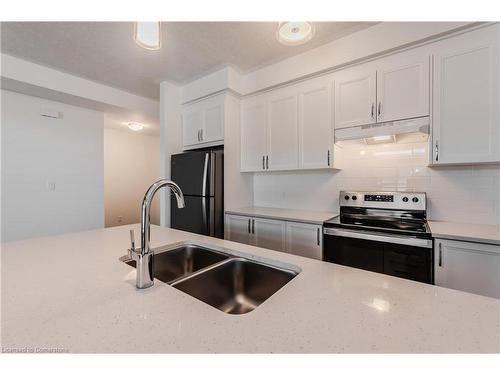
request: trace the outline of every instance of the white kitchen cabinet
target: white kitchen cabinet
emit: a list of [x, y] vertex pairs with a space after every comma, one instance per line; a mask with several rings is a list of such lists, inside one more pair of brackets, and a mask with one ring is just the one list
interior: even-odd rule
[[241, 106], [241, 171], [261, 171], [266, 169], [265, 159], [267, 154], [267, 121], [266, 98], [265, 94], [243, 100]]
[[286, 251], [291, 254], [322, 260], [322, 226], [313, 224], [294, 222], [286, 222]]
[[285, 221], [260, 218], [252, 218], [253, 245], [279, 251], [285, 251], [286, 247], [285, 242]]
[[442, 41], [436, 45], [433, 57], [433, 122], [431, 163], [435, 165], [444, 164], [495, 162], [500, 161], [500, 52], [499, 43], [500, 35], [498, 26], [494, 25]]
[[343, 128], [367, 124], [376, 122], [376, 68], [370, 63], [355, 67], [342, 70], [335, 74], [335, 91], [334, 95], [335, 99], [335, 128]]
[[195, 145], [200, 143], [200, 130], [203, 125], [203, 113], [200, 107], [193, 105], [186, 109], [183, 114], [183, 146], [186, 147]]
[[345, 69], [335, 73], [335, 128], [337, 129], [375, 123], [413, 118], [430, 115], [430, 90], [429, 55], [420, 50], [401, 53], [377, 60], [372, 61], [354, 68]]
[[288, 87], [273, 91], [269, 96], [267, 101], [268, 111], [268, 116], [267, 129], [268, 140], [267, 144], [268, 148], [266, 158], [266, 169], [275, 170], [286, 170], [298, 168], [298, 133], [297, 110], [297, 93], [295, 87]]
[[228, 240], [284, 252], [292, 254], [320, 260], [322, 259], [322, 225], [298, 222], [230, 214], [226, 214], [225, 223], [225, 238]]
[[204, 105], [203, 112], [204, 122], [201, 134], [201, 141], [205, 143], [218, 141], [223, 140], [224, 136], [224, 96], [217, 96], [204, 100]]
[[192, 149], [198, 147], [205, 147], [223, 143], [224, 135], [224, 107], [225, 95], [218, 95], [218, 96], [207, 98], [185, 106], [182, 117], [183, 119], [183, 136], [182, 143], [184, 148]]
[[429, 67], [430, 56], [418, 51], [416, 52], [408, 52], [397, 54], [381, 60], [377, 62], [377, 122], [391, 121], [424, 116], [428, 116], [430, 112], [429, 105], [430, 89], [429, 84], [430, 80]]
[[251, 222], [251, 218], [246, 216], [232, 215], [225, 215], [225, 238], [228, 240], [246, 244], [252, 244]]
[[460, 290], [492, 297], [500, 298], [500, 246], [494, 245], [452, 240], [436, 239], [434, 244], [435, 250], [435, 284], [439, 286]]
[[333, 140], [332, 101], [332, 81], [330, 77], [326, 76], [304, 82], [297, 86], [298, 94], [298, 118], [299, 140], [299, 169], [305, 169], [330, 168], [333, 164]]

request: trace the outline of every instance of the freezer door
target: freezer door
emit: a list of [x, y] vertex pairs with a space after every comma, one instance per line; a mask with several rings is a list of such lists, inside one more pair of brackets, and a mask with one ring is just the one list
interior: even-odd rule
[[199, 197], [185, 196], [185, 207], [181, 209], [177, 208], [175, 198], [171, 195], [171, 227], [177, 229], [204, 235], [214, 235], [214, 197]]
[[213, 154], [210, 152], [187, 152], [180, 154], [172, 155], [171, 160], [171, 179], [179, 185], [184, 195], [199, 196], [209, 196], [213, 195], [213, 190], [210, 189], [213, 182], [212, 172], [214, 168], [212, 160]]

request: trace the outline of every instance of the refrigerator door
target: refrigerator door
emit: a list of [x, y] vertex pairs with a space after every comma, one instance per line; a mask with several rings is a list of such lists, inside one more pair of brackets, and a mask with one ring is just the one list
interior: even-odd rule
[[185, 202], [185, 207], [181, 209], [177, 208], [174, 196], [171, 196], [171, 227], [177, 229], [199, 234], [211, 236], [215, 236], [215, 227], [214, 208], [215, 198], [211, 197], [202, 197], [184, 196]]
[[209, 152], [188, 152], [171, 156], [171, 180], [177, 183], [185, 196], [212, 196], [214, 195], [212, 187], [213, 183], [213, 153]]

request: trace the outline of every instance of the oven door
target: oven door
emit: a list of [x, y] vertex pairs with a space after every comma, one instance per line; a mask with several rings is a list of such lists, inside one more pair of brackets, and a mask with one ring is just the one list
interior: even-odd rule
[[375, 272], [383, 273], [404, 278], [428, 283], [432, 283], [432, 240], [407, 236], [395, 235], [369, 231], [359, 231], [336, 228], [324, 228], [324, 243], [323, 260], [334, 263], [353, 267]]

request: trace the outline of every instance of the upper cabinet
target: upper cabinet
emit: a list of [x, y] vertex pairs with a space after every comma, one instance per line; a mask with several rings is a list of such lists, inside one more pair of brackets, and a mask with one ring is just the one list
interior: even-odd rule
[[241, 104], [241, 171], [266, 171], [308, 169], [333, 168], [333, 134], [332, 111], [332, 81], [330, 76], [324, 76], [319, 78], [244, 99]]
[[435, 165], [444, 164], [495, 162], [500, 161], [500, 79], [499, 38], [500, 32], [497, 24], [436, 43], [433, 58], [433, 122], [431, 163]]
[[299, 168], [304, 169], [308, 169], [331, 168], [333, 161], [333, 132], [332, 109], [332, 80], [328, 77], [322, 77], [304, 82], [298, 85], [298, 118], [299, 140]]
[[298, 115], [297, 106], [297, 91], [294, 87], [276, 90], [270, 93], [267, 100], [268, 116], [267, 130], [268, 138], [268, 151], [266, 157], [266, 168], [272, 170], [286, 170], [298, 168], [298, 124], [297, 119]]
[[224, 139], [224, 105], [225, 95], [220, 95], [208, 98], [185, 106], [183, 112], [183, 149], [192, 149], [200, 147], [204, 147], [222, 144]]
[[342, 70], [335, 74], [335, 129], [344, 128], [380, 122], [399, 120], [429, 115], [429, 56], [425, 54], [412, 52], [405, 52], [374, 61], [352, 68]]
[[371, 64], [361, 66], [340, 71], [335, 76], [335, 128], [342, 128], [356, 126], [371, 123], [376, 121], [375, 107], [376, 105], [376, 71]]
[[265, 94], [244, 99], [241, 103], [241, 171], [262, 171], [266, 169], [267, 141], [267, 104]]
[[377, 64], [377, 105], [376, 109], [377, 117], [377, 122], [391, 121], [418, 117], [423, 116], [428, 116], [430, 112], [429, 108], [430, 104], [429, 96], [430, 92], [429, 81], [430, 81], [429, 64], [430, 57], [426, 54], [418, 53], [407, 52], [405, 53], [397, 54], [381, 60]]

